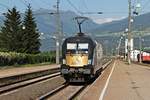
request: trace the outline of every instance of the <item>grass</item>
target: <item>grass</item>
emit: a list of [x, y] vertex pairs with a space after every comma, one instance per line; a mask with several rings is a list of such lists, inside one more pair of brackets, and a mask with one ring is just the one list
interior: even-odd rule
[[11, 67], [11, 66], [15, 67], [30, 66], [34, 66], [41, 65], [50, 64], [55, 62], [55, 53], [53, 52], [44, 52], [37, 54], [27, 54], [23, 53], [9, 52], [0, 52], [0, 68], [7, 66]]

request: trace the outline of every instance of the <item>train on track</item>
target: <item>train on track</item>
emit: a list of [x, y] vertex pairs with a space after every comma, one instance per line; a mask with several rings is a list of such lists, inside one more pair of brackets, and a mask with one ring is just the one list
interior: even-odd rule
[[[141, 61], [144, 63], [150, 63], [150, 52], [142, 52], [141, 55]], [[140, 54], [137, 55], [138, 63], [140, 60]]]
[[[150, 50], [146, 51], [142, 50], [144, 51], [141, 51], [141, 61], [144, 63], [150, 63]], [[135, 50], [131, 51], [131, 60], [135, 62], [140, 62], [140, 50]]]
[[63, 43], [62, 46], [62, 59], [61, 70], [61, 74], [64, 78], [66, 81], [71, 82], [86, 82], [90, 80], [95, 77], [98, 73], [98, 72], [102, 70], [102, 65], [101, 60], [103, 56], [103, 52], [102, 45], [94, 40], [89, 36], [83, 33], [77, 33], [77, 35], [70, 37], [66, 38]]

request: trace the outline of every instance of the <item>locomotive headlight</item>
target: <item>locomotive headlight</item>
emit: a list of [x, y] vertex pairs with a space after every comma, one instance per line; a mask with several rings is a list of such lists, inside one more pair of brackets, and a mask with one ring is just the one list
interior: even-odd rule
[[83, 68], [79, 68], [79, 71], [82, 72], [83, 72]]
[[91, 64], [92, 60], [90, 60], [92, 59], [88, 60], [88, 64]]
[[63, 64], [66, 64], [66, 60], [64, 58], [63, 60]]
[[83, 73], [86, 74], [90, 74], [91, 72], [91, 70], [89, 69], [84, 69]]

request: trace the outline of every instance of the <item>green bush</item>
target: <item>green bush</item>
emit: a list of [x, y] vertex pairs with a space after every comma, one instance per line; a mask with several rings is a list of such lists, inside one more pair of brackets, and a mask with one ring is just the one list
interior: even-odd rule
[[12, 65], [16, 65], [29, 64], [34, 64], [46, 62], [54, 63], [55, 61], [55, 52], [45, 52], [37, 54], [27, 54], [23, 53], [9, 52], [0, 52], [0, 66]]

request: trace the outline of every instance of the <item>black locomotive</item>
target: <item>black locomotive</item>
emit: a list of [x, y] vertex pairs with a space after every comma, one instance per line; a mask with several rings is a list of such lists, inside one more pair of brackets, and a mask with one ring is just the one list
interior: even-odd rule
[[98, 69], [100, 69], [102, 67], [101, 64], [102, 55], [103, 53], [101, 44], [98, 43], [92, 39], [87, 35], [86, 35], [83, 33], [78, 33], [78, 34], [72, 37], [66, 38], [64, 42], [63, 41], [62, 50], [62, 59], [61, 70], [61, 74], [64, 78], [66, 81], [73, 82], [85, 82], [91, 80], [97, 73]]

